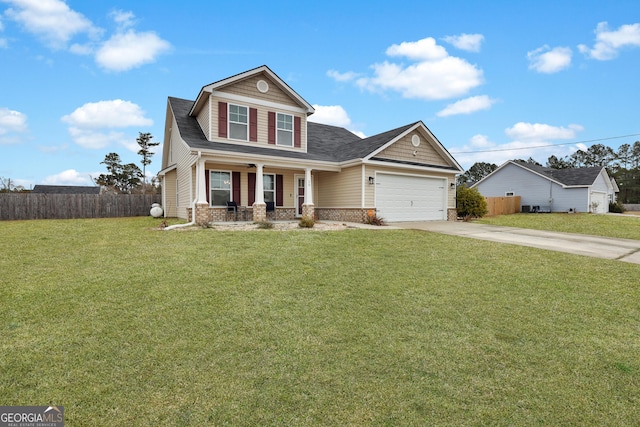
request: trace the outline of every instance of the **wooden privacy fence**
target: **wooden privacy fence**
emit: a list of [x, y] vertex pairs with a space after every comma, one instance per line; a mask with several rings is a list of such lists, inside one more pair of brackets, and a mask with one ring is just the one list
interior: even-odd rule
[[521, 196], [512, 196], [508, 197], [485, 197], [487, 204], [488, 212], [487, 216], [493, 216], [510, 214], [517, 213], [521, 212]]
[[0, 220], [51, 219], [94, 218], [148, 216], [152, 203], [161, 203], [161, 195], [157, 194], [144, 195], [114, 194], [46, 194], [24, 193], [0, 193]]

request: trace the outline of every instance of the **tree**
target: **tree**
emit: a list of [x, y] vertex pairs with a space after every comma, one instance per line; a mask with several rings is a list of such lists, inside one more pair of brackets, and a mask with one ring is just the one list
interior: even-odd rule
[[497, 169], [498, 167], [497, 165], [483, 162], [476, 162], [464, 173], [458, 176], [457, 182], [459, 186], [468, 183], [474, 183], [479, 181]]
[[107, 169], [107, 174], [102, 174], [94, 179], [95, 183], [102, 186], [110, 188], [119, 193], [130, 193], [132, 189], [138, 187], [141, 183], [142, 176], [142, 171], [133, 163], [123, 165], [121, 161], [120, 156], [116, 153], [108, 153], [101, 164], [105, 164]]
[[541, 164], [531, 157], [530, 156], [527, 160], [519, 159], [515, 159], [512, 161], [517, 162], [533, 165], [539, 166], [543, 166]]
[[571, 168], [571, 163], [565, 159], [561, 159], [557, 158], [554, 154], [547, 159], [547, 161], [546, 166], [550, 168], [557, 169], [564, 169]]
[[456, 193], [458, 215], [464, 218], [478, 218], [482, 217], [488, 213], [488, 207], [485, 199], [476, 188], [468, 188], [464, 186], [458, 186]]
[[[151, 133], [145, 133], [139, 132], [139, 137], [135, 140], [141, 148], [137, 154], [142, 156], [141, 164], [143, 165], [143, 183], [146, 184], [146, 166], [151, 164], [151, 158], [155, 153], [150, 151], [151, 148], [159, 145], [159, 142], [151, 142], [152, 137]], [[143, 185], [143, 194], [145, 189]]]
[[10, 178], [8, 178], [0, 177], [0, 192], [4, 193], [9, 192], [21, 192], [25, 191], [24, 187], [19, 185], [15, 185], [15, 181]]

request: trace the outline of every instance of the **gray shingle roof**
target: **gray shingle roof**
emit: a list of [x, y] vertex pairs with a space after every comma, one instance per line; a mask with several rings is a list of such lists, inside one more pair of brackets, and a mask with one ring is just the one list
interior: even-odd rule
[[591, 167], [562, 169], [556, 169], [520, 162], [512, 162], [514, 163], [538, 173], [567, 186], [571, 186], [592, 185], [602, 170], [602, 167]]
[[343, 128], [311, 122], [307, 122], [307, 153], [278, 150], [264, 147], [217, 142], [207, 140], [195, 118], [188, 115], [194, 101], [187, 100], [173, 97], [169, 97], [169, 103], [175, 117], [182, 139], [193, 149], [219, 150], [223, 151], [279, 157], [296, 158], [308, 160], [339, 162], [365, 157], [381, 147], [413, 126], [418, 122], [363, 139]]

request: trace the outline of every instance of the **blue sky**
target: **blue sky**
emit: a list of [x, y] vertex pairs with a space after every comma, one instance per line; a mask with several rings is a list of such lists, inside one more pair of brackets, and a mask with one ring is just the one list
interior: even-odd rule
[[[118, 152], [124, 161], [140, 163], [135, 140], [139, 132], [151, 132], [158, 143], [162, 141], [167, 96], [195, 99], [201, 86], [265, 64], [317, 109], [311, 120], [342, 126], [364, 137], [422, 120], [465, 169], [478, 161], [500, 164], [508, 159], [532, 157], [543, 164], [551, 154], [561, 157], [599, 142], [614, 148], [640, 139], [640, 3], [636, 1], [429, 1], [377, 2], [373, 1], [239, 2], [202, 1], [0, 0], [0, 175], [28, 188], [35, 184], [92, 185], [91, 177], [106, 171], [100, 163], [108, 152]], [[162, 161], [158, 153], [148, 169], [156, 174]]]

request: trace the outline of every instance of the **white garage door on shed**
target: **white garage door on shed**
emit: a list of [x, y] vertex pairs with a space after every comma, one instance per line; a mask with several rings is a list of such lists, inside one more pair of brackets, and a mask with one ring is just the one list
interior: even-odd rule
[[592, 213], [607, 213], [609, 209], [608, 200], [608, 196], [606, 193], [598, 192], [591, 192], [591, 204], [590, 209]]
[[447, 220], [446, 205], [446, 188], [447, 180], [443, 178], [436, 178], [406, 175], [378, 173], [375, 178], [375, 193], [376, 207], [378, 216], [389, 222], [412, 221]]

